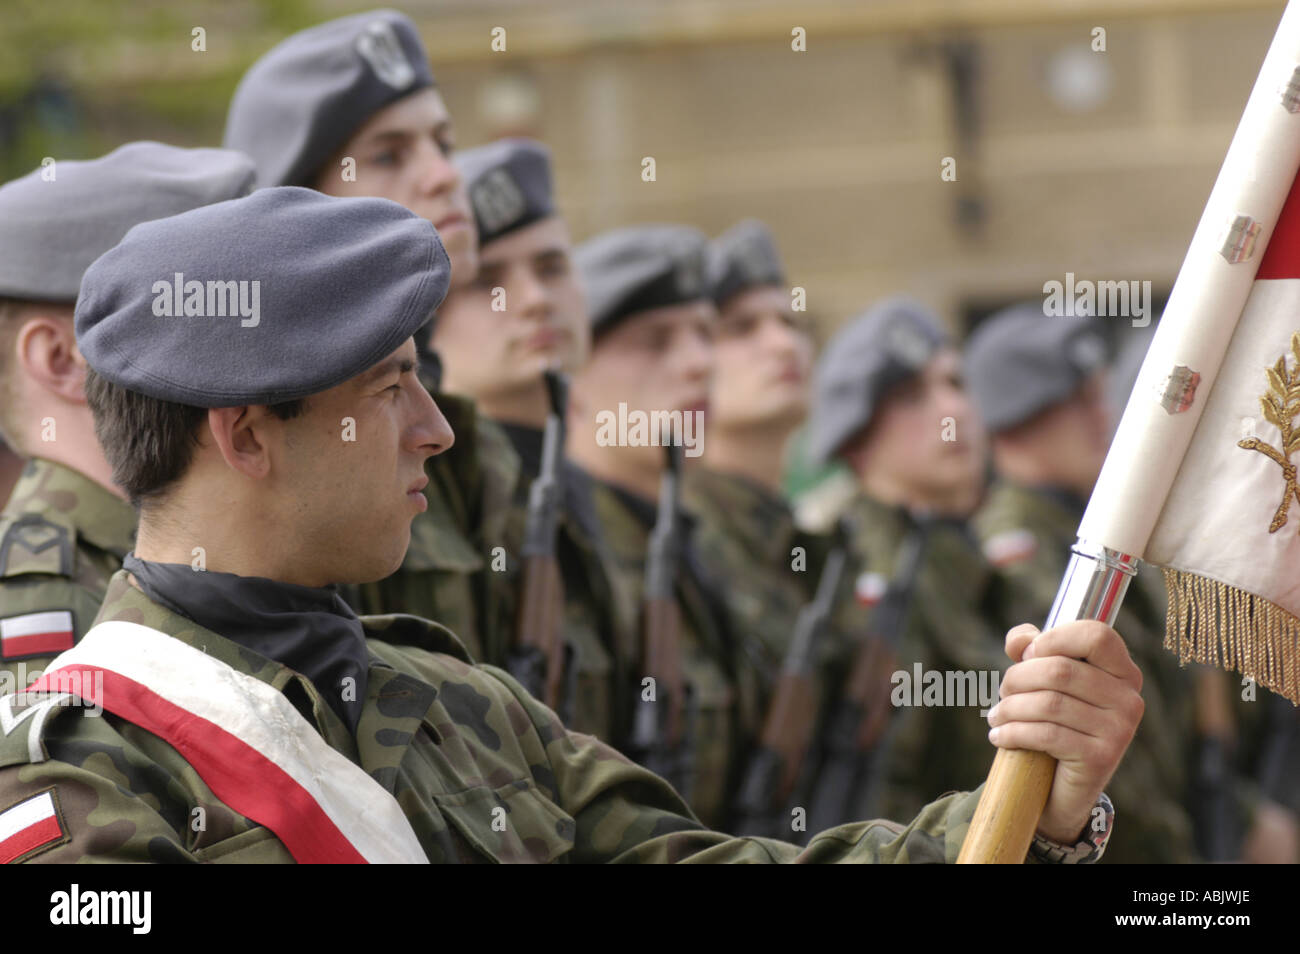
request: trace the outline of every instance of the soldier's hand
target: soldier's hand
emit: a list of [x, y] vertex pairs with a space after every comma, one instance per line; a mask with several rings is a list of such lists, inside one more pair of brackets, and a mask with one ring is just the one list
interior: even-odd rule
[[1038, 827], [1039, 833], [1060, 844], [1073, 844], [1082, 838], [1093, 807], [1127, 749], [1145, 709], [1141, 696], [1142, 676], [1118, 633], [1098, 621], [1075, 621], [1042, 633], [1029, 623], [1015, 627], [1006, 636], [1006, 652], [1014, 662], [1001, 682], [1001, 701], [989, 711], [990, 740], [999, 747], [1043, 751], [1058, 760], [1050, 796]]

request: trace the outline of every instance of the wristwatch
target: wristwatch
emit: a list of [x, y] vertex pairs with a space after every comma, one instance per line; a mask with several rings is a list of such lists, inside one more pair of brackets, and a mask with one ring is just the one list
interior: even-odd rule
[[1092, 810], [1084, 837], [1074, 845], [1061, 845], [1035, 832], [1030, 848], [1030, 855], [1040, 862], [1060, 864], [1091, 864], [1101, 859], [1113, 829], [1114, 807], [1107, 795], [1103, 791]]

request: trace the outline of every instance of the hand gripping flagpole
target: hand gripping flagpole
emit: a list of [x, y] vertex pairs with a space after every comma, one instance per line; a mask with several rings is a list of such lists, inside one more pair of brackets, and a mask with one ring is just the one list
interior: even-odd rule
[[[1300, 0], [1289, 0], [1187, 253], [1079, 529], [1078, 538], [1045, 629], [1074, 620], [1093, 619], [1111, 625], [1167, 499], [1252, 288], [1260, 260], [1300, 166]], [[1056, 763], [1047, 753], [999, 749], [957, 862], [962, 863], [1021, 863], [1024, 859], [1050, 792]]]

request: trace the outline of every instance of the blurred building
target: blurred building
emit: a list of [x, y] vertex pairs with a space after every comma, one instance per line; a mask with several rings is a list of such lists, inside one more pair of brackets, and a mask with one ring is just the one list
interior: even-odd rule
[[[924, 298], [959, 326], [1009, 299], [1040, 294], [1044, 281], [1066, 277], [1151, 280], [1158, 295], [1167, 294], [1284, 4], [1275, 0], [1104, 0], [1068, 3], [1039, 0], [870, 0], [859, 2], [729, 0], [413, 0], [398, 5], [419, 22], [464, 146], [506, 134], [538, 135], [555, 150], [560, 196], [577, 238], [626, 222], [681, 219], [713, 233], [750, 214], [771, 223], [812, 312], [826, 332], [879, 295], [902, 290]], [[370, 5], [332, 0], [19, 3], [0, 29], [0, 161], [9, 177], [31, 167], [44, 155], [93, 155], [134, 137], [193, 145], [219, 142], [227, 99], [245, 66], [290, 31]], [[955, 159], [955, 182], [942, 179], [944, 157]], [[645, 158], [655, 159], [655, 182], [641, 179]], [[192, 32], [202, 27], [205, 50], [195, 51]]]

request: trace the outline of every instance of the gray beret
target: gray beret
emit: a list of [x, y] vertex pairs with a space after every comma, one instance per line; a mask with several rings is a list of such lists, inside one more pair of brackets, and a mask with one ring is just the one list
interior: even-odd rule
[[829, 460], [851, 436], [867, 425], [888, 390], [919, 373], [948, 339], [938, 319], [920, 303], [898, 296], [882, 301], [840, 329], [827, 345], [814, 375], [814, 408], [811, 416], [808, 450], [817, 462]]
[[675, 225], [643, 225], [622, 228], [600, 234], [579, 246], [573, 254], [586, 292], [594, 337], [609, 330], [626, 317], [643, 311], [709, 299], [715, 276], [707, 238], [697, 228]]
[[0, 296], [38, 301], [71, 303], [76, 299], [83, 274], [95, 259], [118, 243], [129, 228], [139, 223], [245, 195], [252, 187], [254, 173], [251, 161], [240, 153], [214, 149], [183, 149], [152, 142], [128, 143], [100, 159], [85, 161], [63, 160], [52, 165], [47, 181], [44, 168], [0, 186]]
[[481, 247], [513, 231], [532, 224], [555, 213], [552, 195], [552, 180], [549, 150], [541, 143], [531, 139], [511, 138], [457, 153], [453, 161], [461, 173], [473, 208]]
[[754, 287], [769, 285], [784, 286], [785, 274], [771, 231], [762, 223], [753, 219], [740, 222], [715, 240], [713, 246], [718, 272], [713, 294], [715, 300], [720, 306], [731, 296]]
[[391, 103], [434, 82], [426, 53], [415, 26], [407, 16], [394, 10], [376, 10], [331, 21], [295, 34], [274, 47], [250, 68], [235, 91], [227, 118], [224, 146], [249, 154], [257, 166], [257, 186], [305, 185], [366, 120]]
[[137, 226], [86, 271], [74, 316], [78, 345], [88, 364], [100, 375], [126, 389], [163, 400], [206, 408], [277, 403], [321, 392], [348, 380], [383, 359], [426, 323], [447, 292], [450, 260], [430, 223], [391, 201], [375, 198], [333, 198], [308, 189], [282, 186]]
[[1107, 347], [1094, 318], [1045, 316], [1041, 301], [1013, 306], [986, 318], [969, 338], [964, 363], [967, 385], [978, 412], [991, 432], [1008, 429], [1069, 397], [1087, 377], [1105, 365]]

